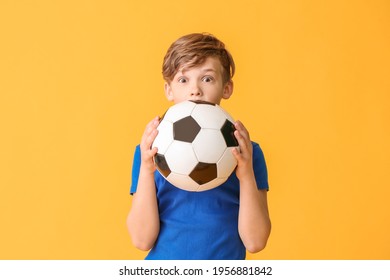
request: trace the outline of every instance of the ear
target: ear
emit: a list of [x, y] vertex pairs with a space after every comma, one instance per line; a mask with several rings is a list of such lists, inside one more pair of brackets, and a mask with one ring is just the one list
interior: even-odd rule
[[233, 87], [234, 89], [233, 81], [231, 80], [227, 82], [226, 82], [224, 86], [222, 98], [225, 99], [229, 99], [233, 93]]
[[164, 87], [166, 97], [168, 100], [169, 101], [173, 101], [173, 97], [172, 90], [168, 82], [165, 82]]

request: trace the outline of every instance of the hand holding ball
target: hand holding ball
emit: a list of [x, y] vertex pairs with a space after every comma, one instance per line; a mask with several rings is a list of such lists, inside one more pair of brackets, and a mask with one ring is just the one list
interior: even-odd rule
[[158, 147], [158, 153], [153, 157], [158, 171], [173, 185], [181, 189], [189, 191], [204, 191], [212, 189], [224, 183], [235, 169], [237, 162], [231, 150], [239, 146], [234, 134], [234, 121], [230, 115], [218, 105], [206, 102], [190, 101], [184, 101], [169, 108], [163, 117], [157, 129], [159, 132], [151, 147]]

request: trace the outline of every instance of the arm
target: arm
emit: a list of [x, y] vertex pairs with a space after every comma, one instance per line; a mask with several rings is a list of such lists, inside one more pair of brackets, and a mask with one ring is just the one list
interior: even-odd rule
[[157, 152], [157, 148], [150, 149], [151, 146], [157, 134], [158, 116], [148, 124], [142, 137], [140, 146], [141, 152], [141, 162], [139, 178], [137, 188], [137, 192], [133, 195], [132, 206], [127, 219], [127, 226], [134, 245], [139, 249], [144, 250], [150, 250], [153, 246], [157, 238], [159, 231], [159, 217], [155, 185], [154, 176], [155, 167], [153, 161], [153, 157]]
[[235, 124], [236, 129], [235, 134], [239, 144], [240, 150], [233, 150], [233, 153], [236, 158], [238, 163], [236, 171], [236, 175], [240, 182], [240, 202], [238, 228], [240, 236], [247, 250], [252, 253], [260, 251], [265, 248], [271, 229], [271, 224], [268, 211], [267, 198], [267, 190], [258, 190], [253, 169], [252, 156], [253, 156], [252, 145], [248, 132], [241, 122], [237, 121]]

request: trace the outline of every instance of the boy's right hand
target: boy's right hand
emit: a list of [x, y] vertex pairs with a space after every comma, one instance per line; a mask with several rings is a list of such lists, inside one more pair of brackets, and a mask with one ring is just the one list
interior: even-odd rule
[[157, 147], [151, 148], [152, 144], [156, 137], [158, 133], [157, 127], [159, 124], [159, 120], [160, 118], [158, 116], [148, 123], [142, 136], [140, 145], [141, 155], [141, 168], [142, 168], [147, 172], [153, 173], [156, 169], [153, 159], [154, 156], [157, 152]]

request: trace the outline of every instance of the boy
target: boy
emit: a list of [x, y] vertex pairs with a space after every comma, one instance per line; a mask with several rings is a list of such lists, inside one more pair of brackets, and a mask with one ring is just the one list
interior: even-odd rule
[[[251, 141], [247, 130], [239, 120], [235, 124], [235, 134], [240, 148], [232, 151], [238, 163], [236, 170], [225, 183], [214, 189], [202, 192], [188, 192], [175, 187], [168, 182], [157, 172], [152, 158], [157, 152], [157, 148], [150, 148], [158, 132], [159, 117], [156, 117], [147, 125], [134, 157], [131, 192], [133, 196], [132, 206], [127, 221], [128, 230], [135, 246], [142, 250], [151, 250], [145, 259], [245, 259], [246, 250], [253, 253], [262, 250], [265, 246], [269, 236], [271, 226], [268, 212], [267, 199], [268, 184], [267, 171], [263, 154], [258, 144]], [[233, 58], [225, 48], [224, 44], [212, 35], [195, 33], [181, 37], [170, 46], [164, 58], [163, 68], [164, 86], [167, 99], [175, 103], [187, 100], [199, 100], [220, 104], [222, 99], [229, 99], [233, 92], [233, 84], [232, 79], [235, 69]]]

